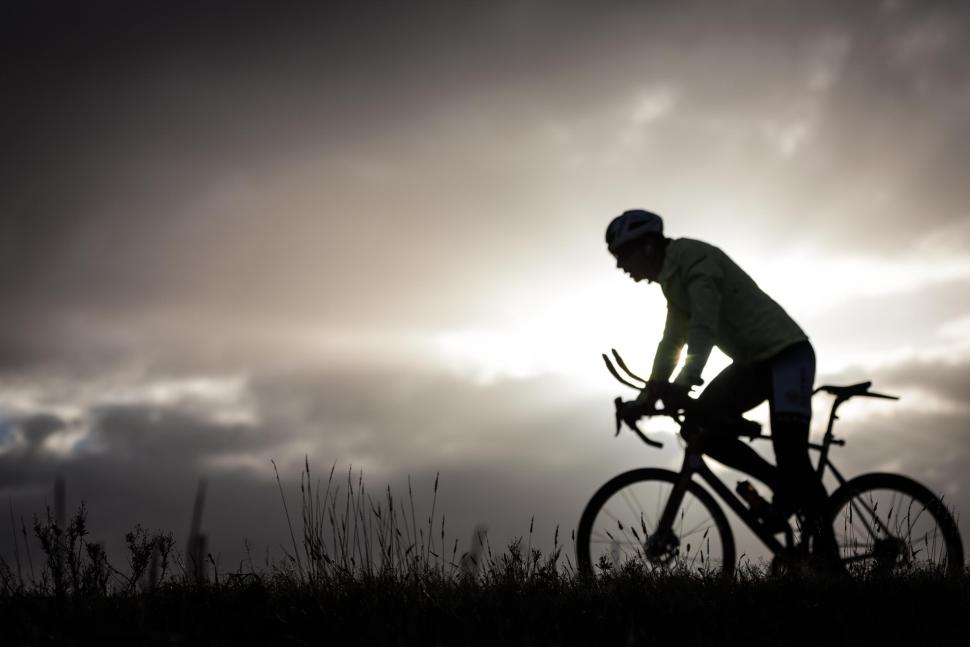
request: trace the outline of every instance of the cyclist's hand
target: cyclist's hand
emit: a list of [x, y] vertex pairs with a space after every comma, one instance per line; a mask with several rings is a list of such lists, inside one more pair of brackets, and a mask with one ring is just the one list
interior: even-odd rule
[[622, 403], [620, 411], [620, 415], [622, 419], [627, 425], [632, 427], [637, 421], [655, 409], [653, 402], [641, 401], [639, 397], [638, 399]]
[[649, 411], [655, 409], [656, 402], [661, 398], [668, 383], [655, 380], [649, 380], [641, 391], [635, 401], [643, 405], [645, 411]]
[[690, 387], [673, 382], [664, 385], [663, 393], [660, 395], [666, 409], [685, 409], [690, 406], [693, 400], [689, 395]]
[[668, 383], [654, 380], [649, 380], [635, 400], [623, 403], [623, 407], [620, 413], [621, 417], [627, 424], [631, 426], [641, 418], [650, 413], [657, 411], [657, 401], [662, 398]]

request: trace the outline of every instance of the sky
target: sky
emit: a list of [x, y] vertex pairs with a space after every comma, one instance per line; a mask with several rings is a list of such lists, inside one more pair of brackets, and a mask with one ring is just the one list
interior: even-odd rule
[[[960, 2], [875, 1], [593, 2], [431, 0], [419, 3], [5, 2], [0, 23], [0, 304], [0, 492], [17, 518], [44, 513], [58, 475], [66, 481], [69, 508], [86, 501], [93, 536], [114, 550], [134, 523], [186, 535], [196, 487], [205, 478], [208, 496], [202, 523], [214, 555], [231, 569], [243, 553], [243, 541], [277, 552], [288, 537], [272, 462], [293, 510], [305, 461], [316, 475], [360, 473], [372, 491], [406, 492], [411, 477], [418, 506], [429, 507], [438, 474], [437, 511], [464, 546], [482, 523], [497, 546], [535, 525], [536, 543], [550, 544], [557, 524], [566, 537], [595, 488], [622, 470], [649, 465], [677, 466], [682, 454], [669, 426], [650, 423], [666, 448], [651, 450], [629, 434], [612, 438], [612, 398], [634, 396], [606, 374], [599, 354], [617, 347], [635, 370], [647, 371], [663, 325], [665, 303], [658, 286], [629, 282], [606, 251], [602, 236], [610, 219], [627, 208], [647, 208], [664, 216], [668, 236], [700, 239], [721, 247], [797, 320], [816, 345], [820, 384], [873, 380], [875, 389], [903, 396], [899, 402], [853, 402], [843, 408], [836, 464], [848, 474], [877, 470], [903, 471], [943, 493], [958, 511], [970, 511], [970, 176], [970, 11]], [[0, 526], [0, 554], [9, 555], [13, 541], [7, 514]], [[704, 374], [709, 379], [730, 360], [716, 353]], [[820, 397], [814, 427], [823, 426], [827, 403]]]

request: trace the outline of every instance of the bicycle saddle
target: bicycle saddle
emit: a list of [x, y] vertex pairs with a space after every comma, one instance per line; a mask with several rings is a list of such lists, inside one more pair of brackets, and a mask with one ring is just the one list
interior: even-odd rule
[[844, 398], [866, 394], [873, 383], [870, 381], [847, 386], [837, 386], [827, 385], [821, 386], [815, 389], [815, 393], [821, 391], [829, 393], [837, 397]]
[[872, 384], [871, 381], [846, 386], [837, 386], [827, 385], [821, 386], [814, 390], [813, 394], [823, 391], [835, 395], [838, 401], [843, 401], [855, 396], [859, 396], [895, 400], [899, 400], [897, 396], [889, 395], [868, 391]]

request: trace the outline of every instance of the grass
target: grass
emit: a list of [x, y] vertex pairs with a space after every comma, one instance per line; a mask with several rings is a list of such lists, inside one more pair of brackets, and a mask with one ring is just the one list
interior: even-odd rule
[[350, 470], [339, 484], [335, 479], [336, 465], [332, 466], [324, 486], [313, 478], [309, 465], [306, 461], [300, 483], [302, 523], [301, 542], [297, 540], [278, 473], [277, 479], [291, 540], [291, 549], [284, 552], [285, 562], [282, 567], [288, 578], [313, 589], [359, 579], [368, 579], [412, 581], [416, 579], [461, 580], [478, 579], [487, 584], [498, 576], [524, 578], [551, 577], [553, 573], [567, 575], [574, 572], [571, 557], [562, 555], [558, 526], [555, 531], [553, 552], [545, 557], [532, 546], [533, 526], [530, 522], [528, 539], [518, 538], [512, 541], [501, 556], [494, 556], [486, 531], [476, 530], [476, 540], [468, 550], [459, 553], [459, 540], [449, 541], [446, 529], [446, 517], [436, 518], [439, 477], [433, 483], [431, 513], [426, 520], [416, 516], [412, 483], [408, 478], [408, 497], [405, 502], [396, 498], [388, 485], [376, 499], [367, 491], [360, 472], [355, 480]]
[[744, 563], [732, 579], [681, 568], [658, 573], [647, 571], [634, 561], [607, 569], [591, 579], [578, 575], [556, 529], [551, 554], [533, 547], [533, 529], [494, 554], [484, 531], [467, 551], [448, 538], [444, 515], [436, 518], [438, 479], [434, 483], [430, 516], [418, 518], [410, 480], [407, 499], [399, 500], [387, 487], [375, 497], [366, 488], [362, 475], [337, 478], [335, 464], [324, 481], [315, 479], [306, 461], [300, 484], [301, 510], [293, 517], [282, 499], [291, 542], [277, 562], [220, 574], [211, 558], [212, 577], [201, 583], [184, 564], [170, 534], [137, 527], [126, 535], [127, 563], [121, 569], [110, 563], [99, 545], [88, 541], [84, 504], [62, 529], [50, 514], [33, 520], [33, 535], [44, 557], [39, 573], [31, 572], [26, 524], [19, 525], [25, 541], [16, 545], [13, 562], [0, 557], [0, 615], [6, 644], [66, 644], [119, 641], [153, 644], [235, 644], [247, 639], [294, 645], [328, 640], [343, 644], [631, 644], [675, 640], [698, 644], [740, 640], [761, 644], [842, 644], [880, 640], [931, 640], [969, 633], [970, 571], [958, 578], [944, 578], [922, 572], [894, 578], [863, 578], [846, 582], [807, 577], [771, 577], [764, 565]]

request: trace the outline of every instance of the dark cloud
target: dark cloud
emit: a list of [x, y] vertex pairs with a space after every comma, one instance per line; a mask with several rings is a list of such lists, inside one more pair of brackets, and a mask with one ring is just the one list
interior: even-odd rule
[[39, 451], [45, 440], [55, 433], [64, 429], [68, 426], [67, 422], [58, 416], [46, 413], [42, 413], [37, 415], [29, 416], [21, 420], [7, 421], [7, 424], [20, 431], [26, 444], [26, 452], [35, 453]]
[[[597, 169], [597, 175], [635, 177], [663, 202], [698, 185], [748, 207], [746, 217], [777, 235], [823, 236], [829, 244], [864, 232], [868, 244], [912, 239], [914, 212], [923, 228], [961, 219], [967, 202], [959, 175], [965, 149], [963, 36], [967, 16], [955, 5], [904, 4], [890, 12], [875, 4], [753, 3], [713, 9], [704, 4], [586, 5], [575, 3], [428, 4], [419, 9], [367, 4], [335, 10], [306, 5], [269, 9], [260, 4], [132, 8], [121, 3], [58, 7], [46, 13], [22, 5], [6, 42], [12, 89], [5, 138], [19, 153], [4, 156], [3, 291], [34, 307], [142, 304], [176, 296], [195, 307], [299, 306], [310, 275], [347, 310], [366, 311], [372, 305], [348, 298], [326, 277], [368, 249], [380, 249], [388, 264], [358, 268], [360, 285], [376, 286], [392, 266], [405, 277], [400, 286], [427, 279], [434, 266], [453, 266], [456, 284], [476, 280], [446, 243], [453, 215], [484, 210], [492, 222], [510, 225], [519, 205], [536, 204], [537, 233], [558, 220], [548, 206], [557, 191], [572, 196], [573, 179], [554, 174], [555, 155], [534, 150], [535, 131], [549, 118], [581, 131], [585, 116], [632, 100], [639, 88], [666, 83], [682, 94], [676, 113], [619, 169]], [[463, 258], [488, 263], [502, 246], [509, 262], [523, 263], [532, 246], [510, 241], [465, 215], [459, 231], [483, 242], [466, 250]], [[773, 162], [765, 127], [814, 119], [805, 149], [790, 164]], [[815, 114], [804, 114], [805, 86], [832, 40], [848, 42]], [[223, 193], [227, 186], [256, 186], [263, 199], [222, 212], [197, 208], [210, 192]], [[315, 214], [266, 192], [288, 174], [283, 193], [318, 187]], [[347, 168], [361, 161], [373, 168], [384, 164], [399, 186], [389, 190], [373, 177], [348, 183]], [[400, 240], [432, 250], [432, 263], [416, 263]], [[531, 169], [540, 194], [532, 198], [517, 177]], [[427, 197], [444, 189], [467, 198], [463, 205]], [[671, 215], [701, 225], [691, 208]], [[614, 138], [601, 135], [589, 144], [593, 149]], [[311, 174], [304, 185], [292, 177], [294, 171]], [[843, 218], [847, 209], [857, 216], [858, 228]], [[489, 196], [515, 195], [508, 206]], [[753, 169], [746, 179], [737, 175], [739, 165]]]
[[[52, 506], [52, 486], [56, 477], [66, 480], [68, 508], [75, 510], [82, 500], [87, 503], [92, 539], [105, 542], [112, 556], [121, 563], [124, 533], [137, 524], [174, 532], [180, 546], [184, 545], [195, 491], [201, 479], [207, 479], [209, 496], [203, 526], [216, 552], [226, 551], [236, 561], [244, 554], [243, 540], [249, 539], [261, 554], [267, 545], [276, 548], [277, 532], [284, 529], [277, 518], [271, 482], [247, 465], [216, 468], [208, 461], [226, 455], [248, 454], [267, 464], [274, 452], [266, 448], [279, 440], [270, 432], [251, 425], [214, 423], [206, 413], [188, 410], [184, 406], [121, 405], [96, 407], [83, 413], [91, 430], [68, 450], [39, 449], [45, 439], [68, 428], [64, 421], [46, 413], [11, 422], [13, 427], [22, 429], [28, 444], [12, 447], [0, 455], [0, 490], [5, 491], [18, 514], [29, 520], [34, 513], [43, 517], [45, 506]], [[5, 555], [11, 551], [6, 536], [1, 547]]]
[[109, 464], [113, 462], [161, 473], [205, 470], [205, 459], [228, 452], [243, 452], [258, 451], [268, 444], [268, 435], [245, 425], [219, 425], [177, 407], [130, 406], [99, 407], [84, 413], [90, 422], [90, 431], [63, 454], [42, 450], [43, 443], [53, 435], [69, 428], [70, 424], [58, 416], [42, 413], [7, 422], [21, 431], [26, 442], [23, 447], [14, 446], [0, 457], [3, 466], [0, 486], [15, 486], [46, 482], [54, 472], [77, 463], [93, 461]]
[[875, 391], [890, 392], [897, 389], [926, 394], [960, 408], [966, 408], [970, 403], [970, 362], [966, 356], [921, 358], [917, 357], [895, 362], [872, 368], [850, 367], [834, 375], [823, 376], [823, 382], [837, 384], [873, 380]]
[[880, 376], [885, 378], [888, 383], [924, 390], [958, 405], [965, 406], [970, 402], [970, 369], [965, 358], [955, 358], [953, 359], [919, 360], [891, 367], [880, 372]]
[[129, 460], [143, 457], [166, 464], [182, 460], [198, 469], [206, 458], [229, 452], [249, 453], [262, 451], [274, 439], [266, 430], [243, 424], [221, 424], [200, 420], [199, 416], [171, 407], [134, 406], [105, 406], [96, 408], [91, 412], [94, 428], [93, 443], [104, 443], [119, 460]]
[[956, 5], [936, 4], [891, 15], [875, 23], [872, 28], [853, 33], [852, 51], [840, 80], [832, 88], [829, 108], [834, 116], [821, 133], [818, 149], [834, 167], [850, 174], [844, 194], [821, 197], [820, 211], [833, 211], [839, 207], [834, 200], [852, 201], [857, 225], [846, 229], [865, 236], [869, 246], [879, 243], [894, 248], [907, 239], [899, 234], [909, 231], [918, 237], [925, 229], [964, 221], [970, 204], [966, 183], [959, 179], [968, 162], [967, 152], [970, 141], [970, 123], [965, 117], [970, 106], [965, 89], [970, 81], [970, 67], [967, 63], [967, 38], [970, 33], [970, 16]]
[[[184, 532], [197, 480], [208, 479], [209, 505], [205, 523], [217, 549], [230, 561], [243, 558], [243, 539], [249, 538], [260, 552], [268, 545], [275, 551], [287, 532], [269, 460], [276, 459], [292, 511], [299, 508], [298, 479], [306, 453], [315, 476], [325, 480], [331, 466], [337, 464], [337, 479], [345, 479], [347, 468], [363, 469], [366, 483], [376, 497], [388, 483], [399, 498], [407, 496], [407, 477], [411, 474], [418, 513], [428, 515], [435, 475], [442, 473], [437, 509], [447, 517], [448, 533], [466, 545], [475, 524], [485, 523], [497, 544], [527, 532], [530, 517], [537, 516], [537, 531], [550, 543], [555, 525], [562, 526], [561, 542], [577, 519], [583, 501], [610, 472], [635, 463], [628, 454], [634, 439], [613, 440], [608, 401], [599, 406], [579, 400], [565, 406], [559, 401], [572, 387], [558, 380], [518, 380], [482, 385], [440, 377], [419, 377], [375, 371], [337, 374], [325, 371], [267, 377], [254, 381], [251, 394], [264, 418], [257, 425], [215, 423], [210, 412], [189, 410], [185, 404], [100, 406], [89, 412], [92, 435], [67, 456], [19, 449], [0, 454], [1, 484], [21, 513], [42, 509], [56, 475], [66, 478], [71, 507], [84, 498], [92, 514], [92, 529], [118, 549], [126, 527], [138, 523]], [[34, 416], [31, 426], [54, 428], [53, 416]], [[243, 462], [218, 462], [225, 458], [244, 457]]]
[[[224, 318], [256, 318], [269, 311], [354, 326], [364, 317], [424, 324], [485, 317], [502, 289], [538, 272], [533, 241], [547, 239], [553, 250], [566, 230], [587, 237], [587, 225], [565, 223], [553, 204], [605, 201], [610, 186], [631, 181], [669, 207], [679, 231], [712, 231], [683, 199], [699, 186], [746, 211], [741, 231], [759, 231], [768, 240], [821, 237], [829, 244], [851, 246], [862, 232], [867, 245], [909, 240], [927, 228], [962, 218], [965, 119], [960, 96], [964, 11], [906, 3], [890, 13], [873, 4], [742, 3], [713, 10], [705, 4], [587, 5], [576, 3], [428, 4], [419, 9], [367, 4], [335, 10], [300, 4], [287, 11], [256, 4], [132, 8], [117, 2], [43, 10], [23, 4], [10, 22], [5, 42], [12, 96], [3, 139], [16, 152], [4, 156], [0, 293], [9, 307], [2, 354], [15, 364], [20, 354], [82, 343], [65, 324], [76, 318], [128, 319], [132, 311], [165, 304], [163, 318], [206, 310]], [[680, 96], [675, 110], [619, 168], [594, 167], [582, 182], [556, 169], [563, 152], [536, 144], [543, 123], [560, 123], [586, 154], [612, 144], [638, 91], [661, 83]], [[764, 127], [814, 119], [805, 146], [789, 163], [777, 160]], [[815, 100], [805, 86], [818, 65], [830, 65], [831, 83]], [[908, 57], [892, 52], [919, 37], [927, 29], [929, 44]], [[609, 125], [583, 139], [589, 116], [606, 113]], [[888, 190], [888, 203], [852, 204]], [[944, 25], [940, 43], [932, 44], [935, 24]]]

